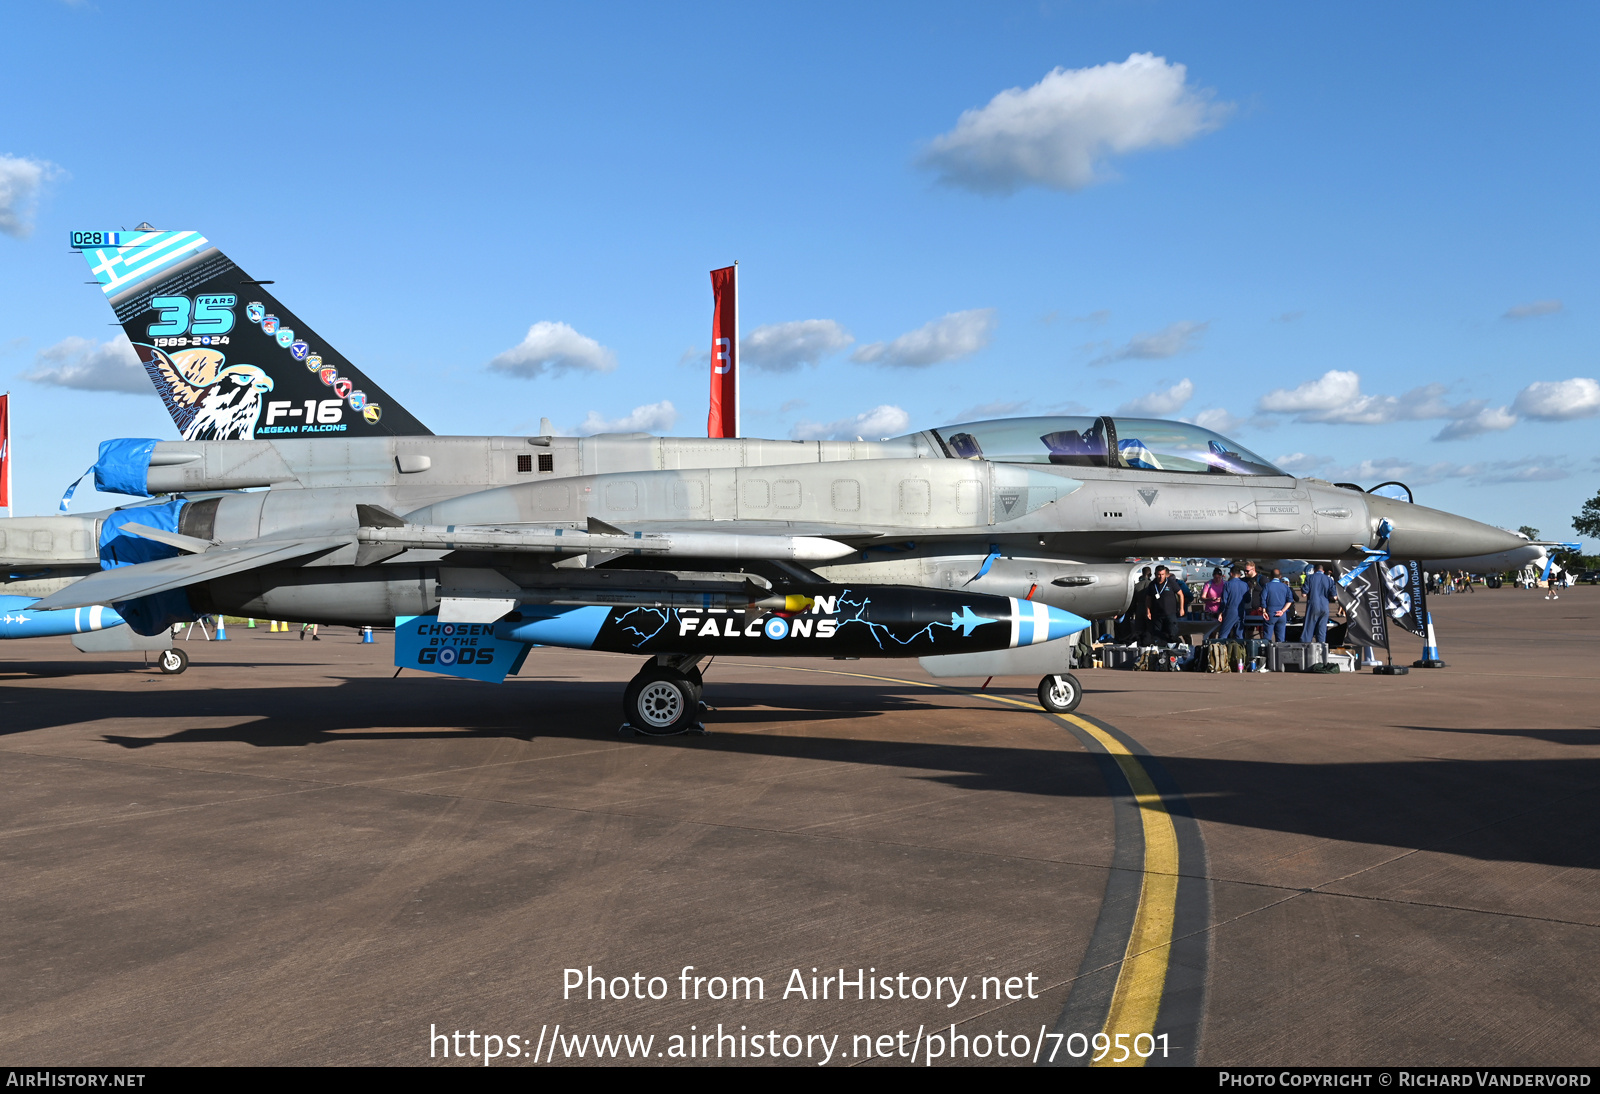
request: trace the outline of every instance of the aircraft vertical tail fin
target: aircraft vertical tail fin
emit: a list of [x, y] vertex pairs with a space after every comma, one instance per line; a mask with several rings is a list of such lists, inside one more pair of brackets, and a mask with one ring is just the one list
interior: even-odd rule
[[73, 231], [70, 242], [84, 257], [185, 440], [432, 434], [430, 430], [314, 332], [197, 231], [159, 231], [143, 225], [136, 231]]

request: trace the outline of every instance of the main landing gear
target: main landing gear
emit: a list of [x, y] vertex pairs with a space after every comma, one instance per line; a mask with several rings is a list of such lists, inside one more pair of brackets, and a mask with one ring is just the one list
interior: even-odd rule
[[185, 671], [189, 663], [189, 656], [185, 651], [177, 648], [170, 648], [160, 652], [157, 663], [160, 673], [172, 675], [180, 674]]
[[624, 723], [621, 732], [637, 732], [654, 736], [664, 736], [689, 732], [706, 733], [699, 720], [702, 709], [708, 709], [701, 701], [704, 684], [698, 665], [700, 656], [660, 654], [650, 659], [625, 688], [623, 700]]
[[1076, 709], [1083, 697], [1083, 690], [1077, 678], [1069, 673], [1044, 676], [1038, 687], [1038, 699], [1040, 704], [1048, 713], [1068, 713]]

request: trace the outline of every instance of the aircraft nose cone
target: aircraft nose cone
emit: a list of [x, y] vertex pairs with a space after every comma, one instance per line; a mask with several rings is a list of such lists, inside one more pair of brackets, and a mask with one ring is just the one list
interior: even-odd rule
[[1071, 612], [1061, 609], [1047, 606], [1049, 634], [1050, 639], [1062, 638], [1087, 628], [1091, 625], [1089, 621]]
[[1091, 625], [1088, 621], [1069, 611], [1049, 606], [1039, 601], [1018, 600], [1012, 599], [1013, 619], [1012, 643], [1016, 646], [1028, 646], [1066, 637]]
[[1392, 558], [1409, 560], [1452, 559], [1491, 554], [1525, 546], [1526, 542], [1513, 533], [1450, 513], [1370, 494], [1366, 500], [1373, 530], [1370, 545], [1376, 546], [1378, 539], [1376, 529], [1379, 522], [1387, 518], [1393, 526], [1389, 547]]

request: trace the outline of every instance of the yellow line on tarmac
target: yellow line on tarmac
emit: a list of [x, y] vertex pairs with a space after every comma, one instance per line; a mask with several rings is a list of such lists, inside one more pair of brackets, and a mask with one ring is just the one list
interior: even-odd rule
[[[1141, 816], [1144, 844], [1141, 891], [1130, 936], [1103, 1030], [1112, 1046], [1098, 1066], [1142, 1067], [1146, 1061], [1133, 1050], [1138, 1034], [1153, 1035], [1167, 976], [1177, 898], [1179, 856], [1176, 830], [1171, 817], [1147, 770], [1136, 756], [1114, 736], [1090, 722], [1073, 714], [1053, 714], [1090, 735], [1113, 757], [1130, 785]], [[942, 690], [1043, 712], [1037, 704], [1004, 696], [928, 682], [841, 671], [784, 666], [775, 666], [797, 671], [860, 678]], [[1112, 1057], [1122, 1051], [1115, 1038], [1122, 1034], [1129, 1053], [1123, 1062], [1113, 1062]]]
[[[1115, 759], [1127, 779], [1138, 804], [1144, 835], [1143, 875], [1139, 903], [1104, 1028], [1114, 1047], [1097, 1066], [1143, 1066], [1145, 1059], [1132, 1050], [1137, 1034], [1152, 1034], [1162, 999], [1167, 974], [1177, 897], [1179, 854], [1175, 827], [1159, 793], [1139, 759], [1117, 739], [1086, 720], [1070, 715], [1056, 715], [1093, 736]], [[1118, 1034], [1128, 1035], [1122, 1044], [1130, 1046], [1126, 1059], [1119, 1064], [1111, 1059], [1122, 1052], [1116, 1041]]]

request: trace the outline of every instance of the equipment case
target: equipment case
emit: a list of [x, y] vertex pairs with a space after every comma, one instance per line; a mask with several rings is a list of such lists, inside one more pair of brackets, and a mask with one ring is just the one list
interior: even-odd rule
[[1268, 671], [1280, 672], [1287, 671], [1303, 671], [1327, 660], [1327, 648], [1325, 644], [1312, 642], [1284, 642], [1282, 643], [1269, 643], [1266, 650]]

